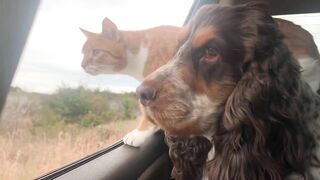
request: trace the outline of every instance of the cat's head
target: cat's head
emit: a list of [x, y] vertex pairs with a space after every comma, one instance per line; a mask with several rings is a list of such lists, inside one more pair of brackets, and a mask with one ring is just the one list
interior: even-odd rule
[[81, 31], [83, 32], [87, 39], [83, 47], [82, 51], [83, 55], [82, 66], [85, 71], [90, 74], [94, 75], [101, 74], [105, 74], [116, 73], [121, 70], [125, 67], [127, 63], [125, 43], [124, 42], [120, 32], [115, 24], [107, 18], [104, 18], [102, 25], [102, 32], [98, 34], [90, 32], [80, 28]]

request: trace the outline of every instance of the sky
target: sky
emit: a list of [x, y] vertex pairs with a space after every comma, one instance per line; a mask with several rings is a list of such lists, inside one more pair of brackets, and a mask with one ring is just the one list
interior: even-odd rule
[[181, 26], [183, 23], [191, 7], [193, 0], [163, 0], [159, 1], [149, 0], [50, 0], [42, 0], [39, 7], [17, 70], [11, 86], [17, 86], [29, 92], [52, 93], [59, 87], [63, 86], [72, 87], [76, 87], [80, 85], [90, 88], [108, 89], [114, 92], [123, 92], [134, 91], [140, 83], [134, 79], [125, 75], [103, 75], [93, 76], [85, 73], [81, 67], [82, 55], [81, 50], [86, 38], [79, 29], [79, 27], [97, 33], [101, 32], [101, 27], [102, 21], [106, 16], [110, 19], [117, 25], [119, 30], [140, 30], [162, 25], [172, 25]]
[[[120, 30], [139, 30], [161, 25], [172, 25], [181, 26], [185, 19], [192, 4], [193, 0], [89, 0], [42, 0], [32, 27], [16, 73], [11, 86], [17, 86], [29, 92], [52, 93], [59, 87], [63, 86], [72, 87], [76, 87], [80, 85], [90, 88], [108, 89], [114, 92], [123, 92], [134, 91], [140, 83], [131, 77], [124, 75], [103, 75], [93, 76], [85, 73], [81, 67], [82, 55], [81, 50], [86, 37], [79, 31], [79, 27], [97, 33], [101, 32], [101, 25], [104, 17], [108, 17], [117, 25]], [[319, 48], [320, 46], [320, 13], [313, 14], [277, 16], [292, 21], [300, 25], [312, 33]]]

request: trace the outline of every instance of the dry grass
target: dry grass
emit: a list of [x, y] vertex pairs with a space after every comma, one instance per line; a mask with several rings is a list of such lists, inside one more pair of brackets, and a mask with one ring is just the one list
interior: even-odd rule
[[54, 135], [49, 135], [43, 130], [34, 130], [22, 129], [0, 134], [0, 170], [0, 179], [7, 180], [19, 180], [32, 179], [40, 175], [63, 165], [69, 163], [94, 152], [103, 148], [122, 138], [124, 135], [135, 127], [137, 121], [117, 121], [93, 128], [87, 129], [80, 129], [72, 126], [65, 128]]

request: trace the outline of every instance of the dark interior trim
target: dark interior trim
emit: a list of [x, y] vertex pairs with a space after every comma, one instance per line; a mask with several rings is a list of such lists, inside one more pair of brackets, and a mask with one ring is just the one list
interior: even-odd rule
[[190, 19], [202, 5], [209, 4], [214, 3], [212, 4], [233, 5], [247, 3], [253, 1], [263, 1], [270, 5], [270, 11], [272, 15], [280, 15], [293, 14], [314, 13], [320, 13], [320, 0], [195, 0], [185, 20], [184, 24], [187, 24]]
[[[38, 180], [47, 180], [51, 179], [64, 180], [71, 180], [75, 179], [79, 180], [94, 179], [121, 179], [138, 179], [148, 168], [152, 164], [160, 157], [168, 153], [168, 148], [164, 142], [164, 135], [162, 131], [158, 131], [158, 132], [148, 139], [140, 148], [136, 148], [125, 145], [122, 140], [102, 150], [97, 152], [77, 161], [50, 172], [35, 179]], [[169, 177], [171, 169], [167, 174], [168, 178]], [[169, 159], [166, 161], [170, 161]]]
[[82, 165], [91, 161], [111, 151], [116, 149], [124, 144], [122, 140], [119, 141], [106, 148], [87, 156], [81, 159], [66, 165], [59, 168], [55, 170], [49, 172], [35, 179], [36, 180], [43, 180], [54, 179], [75, 169]]
[[0, 113], [1, 113], [10, 85], [18, 64], [20, 58], [23, 51], [26, 40], [39, 4], [39, 0], [1, 0], [0, 3], [0, 53], [0, 74], [1, 72], [0, 81]]
[[[75, 179], [79, 180], [96, 179], [116, 180], [127, 179], [138, 179], [148, 168], [152, 164], [160, 157], [167, 153], [168, 149], [164, 141], [164, 135], [162, 131], [158, 131], [144, 143], [141, 147], [137, 148], [131, 147], [123, 144], [122, 140], [98, 152], [72, 163], [53, 171], [40, 177], [36, 178], [36, 180], [49, 180], [53, 179], [60, 180], [68, 180]], [[167, 174], [169, 176], [171, 169]]]
[[190, 19], [196, 12], [200, 7], [206, 4], [214, 3], [218, 3], [219, 0], [194, 0], [194, 1], [188, 14], [184, 22], [184, 25], [187, 24]]
[[[260, 1], [264, 1], [268, 3], [270, 6], [270, 10], [272, 15], [278, 15], [293, 14], [312, 13], [319, 13], [320, 11], [320, 1], [318, 0], [260, 0]], [[220, 0], [221, 5], [222, 4], [229, 4], [233, 5], [237, 4], [241, 4], [252, 1], [257, 1], [259, 0]]]

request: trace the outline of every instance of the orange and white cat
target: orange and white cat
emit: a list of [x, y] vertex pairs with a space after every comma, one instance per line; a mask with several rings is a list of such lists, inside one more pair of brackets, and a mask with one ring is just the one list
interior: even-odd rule
[[[161, 26], [145, 30], [137, 31], [120, 31], [114, 23], [105, 17], [102, 24], [102, 32], [98, 34], [81, 29], [87, 38], [82, 50], [84, 55], [82, 66], [86, 72], [93, 75], [102, 74], [125, 74], [133, 77], [139, 81], [152, 72], [169, 61], [173, 56], [177, 50], [179, 41], [182, 40], [185, 33], [185, 28], [170, 26]], [[320, 56], [312, 37], [307, 31], [296, 25], [288, 21], [280, 19], [276, 19], [280, 29], [285, 35], [285, 42], [296, 58], [300, 60], [300, 63], [304, 70], [304, 75], [306, 79], [310, 84], [314, 90], [318, 89], [320, 73]], [[155, 132], [158, 128], [153, 125], [145, 114], [141, 105], [141, 114], [139, 124], [137, 128], [125, 136], [123, 140], [126, 144], [137, 147], [143, 143], [145, 139]]]
[[[141, 82], [145, 76], [156, 70], [160, 66], [165, 64], [176, 52], [179, 41], [179, 37], [181, 33], [181, 28], [172, 26], [161, 26], [141, 31], [119, 31], [114, 23], [107, 18], [104, 18], [102, 25], [102, 32], [99, 34], [94, 33], [81, 29], [87, 38], [82, 51], [84, 55], [82, 66], [86, 72], [93, 75], [102, 74], [110, 74], [114, 73], [121, 74], [125, 74], [133, 77]], [[141, 112], [139, 124], [137, 128], [125, 136], [123, 140], [126, 144], [137, 147], [141, 145], [145, 140], [148, 137], [155, 132], [158, 128], [151, 123], [145, 115], [141, 105]]]

